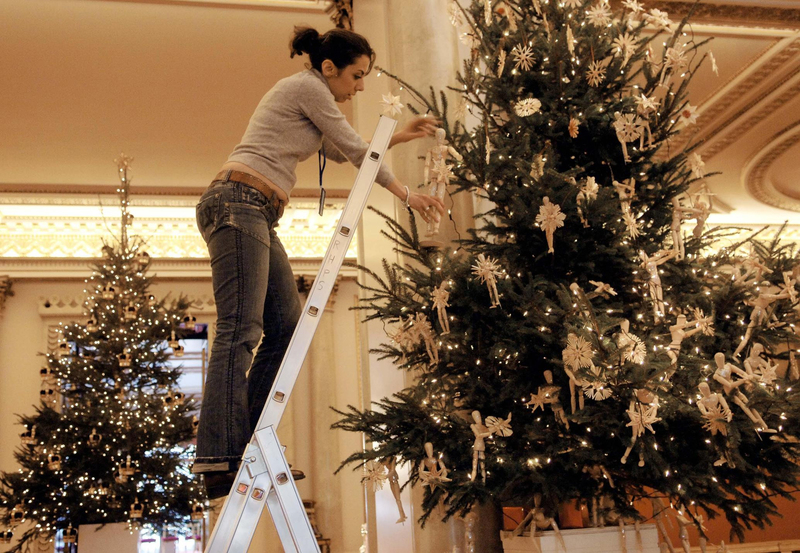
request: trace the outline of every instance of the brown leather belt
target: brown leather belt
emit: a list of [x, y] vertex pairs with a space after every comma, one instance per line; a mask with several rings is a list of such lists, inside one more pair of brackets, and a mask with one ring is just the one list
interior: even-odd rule
[[244, 172], [233, 170], [223, 170], [215, 176], [214, 181], [231, 181], [240, 183], [252, 188], [262, 193], [273, 207], [281, 214], [286, 202], [282, 201], [277, 192], [260, 179], [254, 176]]

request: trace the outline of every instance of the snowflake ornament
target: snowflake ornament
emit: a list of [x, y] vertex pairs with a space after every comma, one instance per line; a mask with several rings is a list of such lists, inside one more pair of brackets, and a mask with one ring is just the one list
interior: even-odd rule
[[518, 116], [522, 117], [526, 117], [534, 114], [540, 111], [542, 103], [538, 99], [534, 98], [526, 98], [516, 103], [514, 107], [515, 112]]
[[529, 71], [533, 66], [534, 58], [532, 46], [519, 44], [512, 49], [512, 54], [515, 58], [515, 69], [520, 70]]
[[605, 27], [612, 22], [611, 21], [612, 13], [607, 3], [603, 0], [601, 0], [598, 4], [587, 10], [587, 19], [589, 23], [596, 27]]
[[593, 87], [597, 87], [605, 80], [606, 72], [605, 63], [602, 61], [594, 61], [589, 64], [586, 74], [586, 78], [589, 85]]
[[364, 466], [366, 473], [362, 480], [369, 488], [374, 493], [383, 488], [384, 483], [388, 478], [386, 467], [375, 460], [369, 460]]
[[620, 55], [623, 57], [622, 66], [626, 65], [636, 49], [636, 42], [635, 37], [627, 33], [623, 33], [615, 38], [612, 43], [612, 49], [614, 53], [614, 56]]
[[623, 353], [623, 357], [625, 361], [629, 361], [638, 364], [644, 364], [646, 355], [646, 347], [642, 339], [634, 334], [624, 330], [622, 330], [617, 342], [620, 349]]
[[642, 123], [642, 119], [635, 114], [627, 113], [625, 114], [615, 113], [615, 120], [613, 124], [618, 139], [621, 145], [623, 151], [623, 155], [626, 162], [630, 161], [627, 149], [627, 143], [632, 142], [642, 137], [644, 132], [644, 128]]
[[592, 366], [592, 362], [593, 352], [590, 344], [584, 338], [573, 333], [569, 333], [567, 341], [567, 346], [562, 352], [562, 357], [565, 363], [574, 370], [581, 368], [587, 368]]
[[579, 8], [583, 4], [583, 0], [565, 0], [564, 3], [566, 7], [573, 8]]
[[386, 115], [393, 116], [398, 115], [402, 112], [403, 106], [401, 102], [400, 96], [393, 96], [391, 93], [382, 95], [382, 99], [381, 103], [384, 107], [382, 112]]

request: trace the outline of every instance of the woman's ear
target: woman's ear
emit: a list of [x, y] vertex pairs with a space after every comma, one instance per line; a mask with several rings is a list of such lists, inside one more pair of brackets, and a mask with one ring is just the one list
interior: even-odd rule
[[328, 78], [334, 77], [338, 76], [338, 69], [332, 61], [327, 59], [322, 62], [321, 66], [323, 75]]

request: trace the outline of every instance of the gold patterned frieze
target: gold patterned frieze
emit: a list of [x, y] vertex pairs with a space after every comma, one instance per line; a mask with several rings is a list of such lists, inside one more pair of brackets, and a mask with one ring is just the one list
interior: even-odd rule
[[[88, 198], [53, 198], [43, 199], [1, 197], [0, 202], [0, 259], [83, 258], [98, 257], [104, 240], [109, 241], [120, 234], [119, 209]], [[128, 232], [145, 240], [148, 253], [155, 259], [203, 259], [208, 257], [206, 247], [197, 229], [194, 217], [194, 201], [186, 199], [136, 199], [131, 202], [130, 211], [134, 216]], [[345, 204], [339, 200], [328, 203], [322, 217], [317, 212], [317, 203], [309, 200], [296, 200], [288, 205], [276, 231], [291, 259], [318, 259], [323, 257]], [[351, 258], [356, 258], [357, 238], [352, 242], [347, 255]]]
[[648, 9], [656, 8], [671, 14], [674, 21], [690, 13], [693, 22], [711, 22], [752, 27], [783, 28], [800, 28], [800, 9], [749, 4], [718, 2], [711, 3], [707, 2], [697, 3], [693, 2], [667, 1], [647, 2]]

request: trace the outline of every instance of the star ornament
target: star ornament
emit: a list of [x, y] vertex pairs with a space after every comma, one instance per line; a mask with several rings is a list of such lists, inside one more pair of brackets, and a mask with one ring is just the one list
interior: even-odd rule
[[696, 124], [698, 116], [697, 111], [697, 106], [693, 106], [688, 104], [680, 111], [679, 124], [684, 127], [688, 127], [690, 125]]
[[372, 492], [376, 492], [381, 489], [388, 476], [387, 474], [386, 467], [380, 463], [374, 460], [370, 460], [364, 466], [366, 474], [362, 480], [369, 487]]
[[398, 115], [402, 112], [403, 106], [399, 96], [394, 96], [390, 93], [382, 96], [381, 104], [383, 104], [383, 113], [391, 116]]
[[547, 394], [540, 392], [541, 393], [534, 394], [532, 393], [529, 401], [524, 404], [531, 409], [532, 413], [536, 411], [540, 407], [544, 412], [544, 405], [548, 402], [549, 398]]
[[505, 437], [511, 436], [513, 433], [510, 422], [511, 418], [511, 413], [509, 413], [508, 419], [503, 419], [498, 417], [490, 416], [485, 419], [485, 423], [489, 431], [497, 435]]
[[705, 162], [703, 161], [701, 156], [697, 153], [691, 153], [688, 160], [690, 168], [693, 174], [697, 178], [703, 178], [704, 174], [703, 167], [705, 166]]
[[727, 437], [727, 423], [731, 421], [732, 417], [730, 410], [723, 407], [722, 405], [717, 404], [708, 408], [706, 413], [702, 414], [705, 419], [703, 426], [703, 428], [715, 436], [718, 432]]
[[532, 46], [519, 44], [512, 49], [512, 54], [516, 60], [515, 69], [527, 71], [533, 67], [534, 58]]
[[541, 101], [535, 98], [526, 98], [516, 103], [514, 107], [515, 112], [518, 116], [522, 117], [526, 117], [534, 114], [540, 111], [541, 107]]
[[668, 13], [657, 9], [652, 9], [649, 13], [645, 15], [645, 22], [659, 30], [663, 30], [668, 31], [673, 22], [668, 18]]

